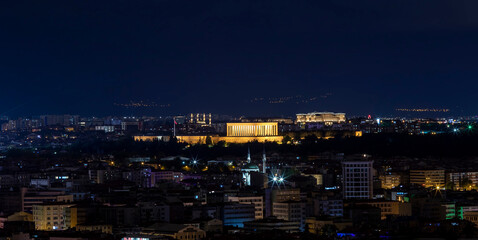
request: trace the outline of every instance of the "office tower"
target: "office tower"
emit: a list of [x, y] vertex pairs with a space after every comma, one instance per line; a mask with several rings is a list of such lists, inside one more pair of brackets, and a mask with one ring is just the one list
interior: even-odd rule
[[363, 160], [365, 161], [346, 161], [342, 162], [343, 186], [343, 195], [344, 199], [368, 199], [372, 198], [373, 192], [373, 176], [372, 169], [373, 161]]

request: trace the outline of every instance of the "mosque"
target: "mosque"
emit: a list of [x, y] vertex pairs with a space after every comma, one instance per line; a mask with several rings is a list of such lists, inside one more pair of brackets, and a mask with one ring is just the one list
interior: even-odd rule
[[[241, 170], [244, 182], [244, 183], [246, 186], [250, 186], [251, 184], [251, 173], [254, 172], [260, 172], [260, 167], [255, 164], [251, 162], [251, 159], [250, 150], [248, 147], [247, 163]], [[263, 162], [262, 167], [262, 173], [265, 174], [266, 172], [266, 154], [264, 149], [263, 153], [262, 162]]]

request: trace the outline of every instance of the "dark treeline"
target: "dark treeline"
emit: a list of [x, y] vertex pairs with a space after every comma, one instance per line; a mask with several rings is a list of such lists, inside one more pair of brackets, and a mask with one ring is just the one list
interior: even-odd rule
[[124, 159], [128, 157], [150, 157], [154, 160], [162, 157], [179, 155], [187, 157], [196, 157], [207, 160], [230, 157], [235, 158], [246, 157], [248, 146], [253, 156], [258, 157], [265, 148], [267, 154], [276, 153], [282, 155], [291, 155], [305, 157], [326, 152], [350, 154], [364, 153], [383, 158], [398, 156], [422, 158], [468, 158], [478, 156], [478, 134], [451, 134], [429, 135], [381, 134], [369, 134], [362, 137], [344, 137], [325, 140], [313, 136], [308, 136], [301, 140], [301, 144], [292, 144], [264, 143], [253, 142], [246, 144], [230, 144], [220, 143], [213, 145], [190, 145], [174, 141], [166, 142], [157, 141], [153, 142], [135, 142], [130, 136], [114, 141], [95, 139], [90, 141], [77, 143], [67, 148], [61, 149], [46, 149], [35, 154], [28, 150], [11, 150], [7, 153], [7, 157], [14, 158], [30, 159], [34, 156], [41, 157], [68, 159], [72, 160], [92, 156], [113, 156], [117, 159]]
[[246, 155], [248, 146], [253, 154], [261, 154], [264, 148], [268, 153], [275, 152], [282, 154], [291, 154], [299, 156], [316, 155], [324, 152], [343, 153], [348, 154], [365, 153], [382, 157], [402, 156], [411, 157], [434, 157], [438, 158], [469, 157], [478, 156], [478, 134], [451, 134], [429, 135], [383, 134], [369, 134], [362, 137], [348, 137], [329, 139], [317, 139], [314, 135], [305, 137], [300, 144], [285, 144], [252, 142], [248, 144], [229, 144], [219, 143], [215, 145], [189, 145], [173, 141], [169, 142], [136, 142], [129, 138], [125, 138], [119, 141], [107, 141], [97, 140], [87, 143], [80, 143], [71, 147], [68, 152], [79, 154], [111, 154], [118, 157], [129, 156], [149, 156], [153, 158], [159, 158], [172, 155], [195, 156], [202, 158], [214, 159], [218, 157], [229, 156], [241, 157]]

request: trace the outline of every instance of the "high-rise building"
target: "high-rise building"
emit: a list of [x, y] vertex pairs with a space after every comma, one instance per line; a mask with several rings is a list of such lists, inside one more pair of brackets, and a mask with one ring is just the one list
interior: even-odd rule
[[360, 160], [358, 161], [346, 161], [342, 162], [343, 186], [343, 195], [344, 199], [371, 199], [373, 195], [373, 174], [372, 169], [373, 165], [373, 161], [367, 160]]

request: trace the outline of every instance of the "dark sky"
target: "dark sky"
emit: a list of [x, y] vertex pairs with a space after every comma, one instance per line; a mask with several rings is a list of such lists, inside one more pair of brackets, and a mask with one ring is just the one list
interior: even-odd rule
[[[33, 115], [49, 113], [74, 113], [90, 115], [125, 114], [161, 115], [194, 112], [208, 112], [249, 116], [280, 115], [312, 111], [338, 111], [352, 114], [397, 115], [396, 108], [449, 108], [454, 115], [475, 115], [478, 111], [478, 7], [478, 1], [440, 1], [336, 1], [247, 0], [187, 1], [174, 0], [108, 1], [26, 1], [0, 1], [0, 115]], [[113, 103], [127, 104], [131, 101], [155, 102], [157, 107], [123, 108]], [[299, 95], [286, 103], [270, 104], [268, 100]], [[265, 100], [251, 102], [254, 97]], [[159, 107], [163, 104], [170, 104], [170, 107]], [[316, 97], [316, 101], [304, 101]]]

